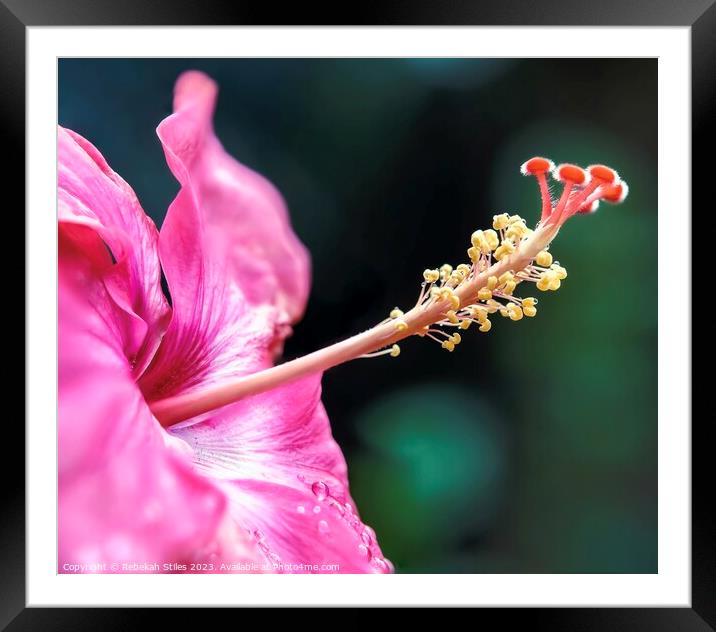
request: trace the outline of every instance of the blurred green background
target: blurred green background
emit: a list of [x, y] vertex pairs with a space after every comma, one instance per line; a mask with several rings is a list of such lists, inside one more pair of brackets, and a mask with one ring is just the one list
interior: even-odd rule
[[596, 215], [574, 218], [561, 232], [551, 251], [570, 273], [559, 292], [541, 296], [538, 317], [514, 323], [498, 319], [488, 336], [470, 330], [452, 355], [426, 340], [406, 340], [399, 358], [356, 361], [329, 371], [324, 380], [324, 401], [349, 465], [351, 488], [364, 520], [376, 529], [384, 552], [402, 572], [545, 573], [657, 573], [657, 364], [656, 263], [657, 65], [654, 59], [166, 59], [64, 59], [59, 61], [59, 121], [97, 144], [114, 169], [134, 187], [145, 209], [159, 224], [178, 187], [166, 167], [154, 128], [170, 112], [173, 81], [183, 69], [199, 68], [214, 76], [221, 88], [215, 128], [226, 147], [243, 162], [271, 178], [287, 199], [296, 231], [313, 254], [314, 280], [308, 311], [286, 348], [286, 358], [302, 354], [371, 326], [396, 305], [408, 307], [416, 300], [423, 268], [463, 261], [472, 230], [488, 227], [495, 212], [517, 212], [534, 222], [540, 210], [536, 184], [519, 174], [519, 165], [534, 154], [581, 164], [603, 162], [617, 168], [630, 185], [630, 197], [621, 207], [602, 206]]

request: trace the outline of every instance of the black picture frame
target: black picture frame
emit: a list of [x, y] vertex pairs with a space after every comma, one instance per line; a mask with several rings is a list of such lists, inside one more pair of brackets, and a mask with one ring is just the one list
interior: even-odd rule
[[[711, 208], [710, 190], [712, 161], [707, 158], [714, 129], [716, 98], [716, 5], [715, 0], [604, 0], [598, 3], [582, 0], [508, 1], [481, 3], [472, 0], [390, 2], [351, 8], [351, 25], [438, 25], [691, 26], [692, 60], [692, 208]], [[0, 73], [2, 77], [2, 121], [5, 156], [14, 156], [5, 167], [5, 182], [24, 182], [25, 78], [25, 28], [34, 26], [129, 25], [270, 25], [279, 18], [281, 25], [334, 25], [346, 15], [346, 7], [338, 3], [276, 4], [271, 2], [166, 0], [125, 0], [121, 3], [101, 0], [0, 0]], [[494, 618], [499, 624], [561, 630], [662, 630], [695, 631], [716, 630], [716, 557], [713, 544], [716, 531], [709, 485], [711, 421], [695, 418], [692, 424], [692, 608], [544, 608], [484, 609], [475, 620], [478, 625]], [[9, 630], [134, 629], [146, 614], [138, 609], [25, 608], [25, 541], [24, 480], [14, 462], [3, 480], [0, 592], [0, 628]], [[5, 440], [19, 457], [25, 434], [18, 420], [5, 419]], [[682, 243], [688, 243], [690, 218], [685, 216], [678, 229]], [[202, 614], [184, 610], [179, 614], [188, 626]], [[24, 208], [23, 187], [16, 186], [16, 208]]]

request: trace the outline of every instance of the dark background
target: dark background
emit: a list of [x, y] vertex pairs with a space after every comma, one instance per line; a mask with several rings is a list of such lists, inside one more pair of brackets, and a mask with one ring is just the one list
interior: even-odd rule
[[221, 89], [216, 121], [217, 134], [231, 153], [272, 180], [286, 197], [296, 230], [313, 255], [315, 281], [307, 313], [285, 350], [291, 358], [367, 328], [384, 317], [393, 306], [409, 307], [416, 300], [423, 268], [463, 261], [472, 230], [490, 225], [492, 214], [508, 211], [536, 220], [540, 205], [534, 181], [519, 176], [519, 164], [535, 154], [581, 164], [604, 162], [617, 168], [632, 188], [627, 203], [569, 221], [551, 250], [570, 273], [559, 292], [542, 295], [537, 318], [513, 323], [498, 319], [487, 336], [470, 330], [453, 355], [424, 340], [407, 340], [398, 359], [359, 360], [332, 370], [324, 377], [324, 400], [349, 466], [353, 494], [365, 521], [375, 527], [384, 551], [400, 572], [649, 573], [657, 572], [656, 263], [657, 68], [655, 60], [484, 60], [478, 59], [356, 60], [93, 60], [69, 59], [59, 61], [59, 120], [97, 145], [114, 169], [133, 186], [148, 213], [159, 223], [178, 187], [167, 168], [153, 128], [170, 112], [172, 83], [182, 70], [198, 67], [215, 77]]

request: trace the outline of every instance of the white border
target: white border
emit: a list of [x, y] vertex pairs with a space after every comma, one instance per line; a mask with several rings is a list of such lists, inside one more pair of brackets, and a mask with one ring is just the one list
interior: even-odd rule
[[668, 315], [668, 333], [659, 319], [659, 545], [659, 574], [651, 575], [406, 575], [383, 576], [56, 575], [56, 463], [55, 432], [56, 406], [56, 230], [55, 226], [56, 58], [70, 56], [177, 56], [181, 57], [262, 56], [335, 56], [631, 57], [659, 57], [659, 251], [672, 252], [672, 235], [666, 228], [673, 223], [681, 235], [690, 234], [690, 143], [690, 30], [686, 28], [276, 28], [32, 28], [28, 29], [27, 271], [28, 275], [27, 488], [27, 605], [284, 604], [406, 604], [690, 606], [690, 506], [689, 313], [668, 307], [670, 287], [690, 288], [683, 266], [671, 266], [665, 257], [658, 257], [659, 309]]

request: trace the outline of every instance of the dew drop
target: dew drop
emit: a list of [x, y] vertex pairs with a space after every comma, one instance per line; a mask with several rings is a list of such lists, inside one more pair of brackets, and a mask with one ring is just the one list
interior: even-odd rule
[[305, 507], [302, 505], [298, 505], [296, 509], [299, 514], [304, 514], [305, 512]]
[[318, 500], [321, 501], [325, 500], [329, 494], [329, 489], [327, 485], [321, 481], [317, 481], [312, 486], [312, 491]]
[[317, 514], [320, 513], [321, 509], [322, 508], [318, 505], [315, 505], [313, 508], [313, 513]]
[[319, 532], [323, 534], [327, 534], [330, 530], [327, 521], [323, 520], [320, 520], [318, 524], [318, 528]]
[[370, 559], [371, 555], [370, 549], [366, 545], [362, 544], [358, 546], [358, 550], [361, 557], [365, 559]]
[[364, 529], [364, 530], [361, 535], [361, 539], [364, 545], [368, 546], [369, 548], [373, 543], [373, 539], [367, 529]]

